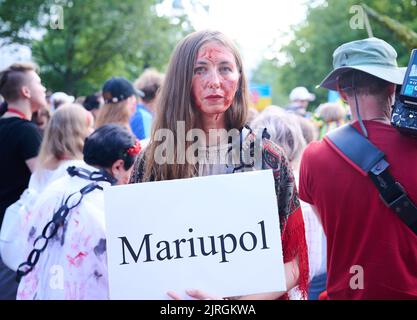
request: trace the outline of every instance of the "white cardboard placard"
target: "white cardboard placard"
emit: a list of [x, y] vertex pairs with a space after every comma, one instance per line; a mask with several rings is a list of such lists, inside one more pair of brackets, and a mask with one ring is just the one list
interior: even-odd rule
[[271, 170], [177, 180], [143, 183], [105, 188], [105, 202], [110, 299], [168, 299], [167, 291], [174, 291], [186, 298], [185, 289], [199, 289], [216, 296], [226, 297], [277, 291], [286, 291], [277, 203], [274, 188], [274, 182]]

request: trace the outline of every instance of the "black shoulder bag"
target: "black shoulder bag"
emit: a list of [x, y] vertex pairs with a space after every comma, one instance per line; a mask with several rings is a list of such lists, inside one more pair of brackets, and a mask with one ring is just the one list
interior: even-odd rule
[[392, 209], [392, 210], [417, 236], [417, 208], [408, 196], [406, 192], [399, 182], [391, 175], [388, 169], [390, 165], [384, 158], [385, 154], [358, 132], [355, 128], [348, 124], [330, 132], [326, 135], [325, 139], [333, 149], [347, 161], [351, 165], [362, 173], [366, 173], [370, 178], [380, 193], [380, 197], [386, 206]]

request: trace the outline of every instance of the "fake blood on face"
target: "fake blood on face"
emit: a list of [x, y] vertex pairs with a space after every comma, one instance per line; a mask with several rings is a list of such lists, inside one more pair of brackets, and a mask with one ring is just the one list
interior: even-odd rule
[[217, 42], [208, 42], [199, 49], [194, 67], [194, 73], [192, 83], [192, 91], [196, 108], [200, 110], [203, 117], [211, 117], [215, 116], [215, 121], [230, 107], [235, 96], [240, 78], [240, 76], [234, 55], [228, 48]]

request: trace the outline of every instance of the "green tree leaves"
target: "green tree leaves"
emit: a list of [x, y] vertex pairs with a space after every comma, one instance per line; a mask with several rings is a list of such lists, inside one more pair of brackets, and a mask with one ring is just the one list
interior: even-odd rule
[[[365, 27], [358, 29], [352, 28], [352, 23], [355, 13], [351, 8], [360, 4], [354, 0], [329, 0], [317, 3], [312, 2], [309, 7], [306, 21], [293, 28], [294, 39], [286, 46], [281, 49], [281, 53], [286, 55], [288, 62], [280, 65], [281, 66], [270, 64], [268, 74], [274, 76], [263, 78], [263, 82], [270, 82], [273, 88], [280, 92], [273, 92], [273, 96], [287, 96], [293, 87], [302, 85], [307, 87], [310, 91], [315, 92], [318, 97], [317, 103], [327, 101], [327, 90], [314, 88], [332, 69], [332, 53], [341, 43], [369, 37]], [[393, 45], [399, 54], [399, 65], [407, 65], [411, 48], [404, 34], [411, 35], [412, 31], [417, 29], [417, 7], [413, 1], [407, 0], [365, 0], [366, 5], [374, 10], [379, 16], [370, 15], [369, 20], [374, 36], [381, 38]], [[381, 22], [389, 16], [392, 26], [393, 19], [397, 21], [396, 27], [401, 26], [396, 30], [403, 32], [402, 36], [386, 23]], [[255, 78], [266, 74], [265, 69], [266, 62], [263, 62], [255, 73]], [[317, 106], [311, 103], [311, 109]], [[273, 100], [274, 103], [282, 103], [279, 101]]]
[[[89, 94], [100, 89], [105, 80], [112, 75], [124, 76], [132, 80], [140, 74], [146, 66], [163, 69], [175, 44], [183, 35], [180, 23], [186, 18], [180, 17], [179, 24], [173, 25], [167, 17], [160, 17], [156, 14], [155, 6], [160, 0], [88, 0], [27, 1], [23, 0], [2, 0], [0, 4], [0, 37], [11, 42], [23, 43], [30, 46], [35, 60], [41, 67], [42, 78], [47, 87], [55, 91], [62, 90], [70, 94], [83, 95]], [[62, 8], [63, 16], [63, 29], [54, 28], [55, 23], [50, 24], [56, 8]], [[37, 35], [40, 40], [33, 40]]]

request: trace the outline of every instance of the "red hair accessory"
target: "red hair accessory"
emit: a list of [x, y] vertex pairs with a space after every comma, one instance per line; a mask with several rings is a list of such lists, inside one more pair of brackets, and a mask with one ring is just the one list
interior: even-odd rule
[[130, 156], [136, 156], [141, 151], [141, 147], [140, 142], [139, 140], [136, 140], [135, 144], [131, 147], [127, 149], [127, 154]]

